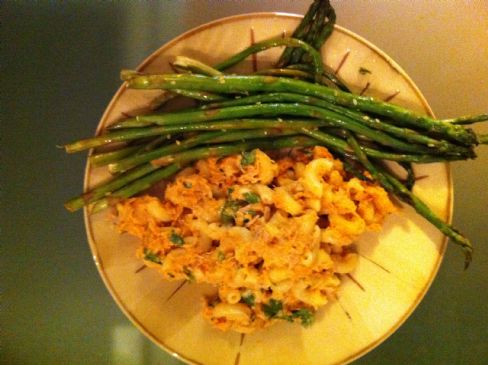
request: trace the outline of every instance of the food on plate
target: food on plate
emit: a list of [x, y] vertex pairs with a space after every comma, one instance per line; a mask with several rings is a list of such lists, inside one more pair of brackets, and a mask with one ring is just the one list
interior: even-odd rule
[[189, 280], [193, 282], [213, 284], [218, 290], [218, 295], [206, 299], [202, 315], [219, 329], [247, 332], [270, 325], [278, 320], [295, 321], [307, 326], [312, 323], [315, 311], [333, 298], [343, 275], [351, 272], [356, 268], [357, 258], [353, 244], [362, 233], [368, 230], [379, 231], [385, 217], [396, 210], [386, 191], [376, 183], [361, 180], [346, 172], [341, 161], [335, 158], [323, 147], [265, 153], [258, 149], [243, 154], [229, 156], [222, 159], [212, 158], [201, 160], [177, 174], [166, 186], [162, 198], [147, 195], [126, 199], [117, 205], [118, 225], [122, 232], [127, 232], [141, 239], [138, 254], [147, 266], [158, 270], [166, 280]]
[[[476, 158], [475, 147], [488, 143], [488, 135], [478, 135], [466, 125], [488, 120], [488, 114], [447, 119], [436, 119], [370, 96], [352, 93], [348, 85], [322, 62], [321, 46], [334, 30], [335, 13], [327, 0], [315, 0], [291, 37], [278, 36], [255, 44], [213, 66], [182, 55], [173, 60], [174, 74], [149, 74], [125, 70], [120, 73], [127, 89], [162, 90], [163, 94], [154, 100], [155, 110], [131, 116], [123, 115], [95, 136], [64, 145], [68, 154], [93, 148], [88, 160], [92, 167], [105, 167], [114, 177], [65, 203], [70, 212], [87, 206], [89, 214], [108, 207], [116, 207], [121, 231], [140, 237], [141, 245], [138, 255], [147, 265], [158, 270], [168, 279], [211, 283], [218, 287], [218, 296], [205, 300], [204, 316], [219, 329], [246, 332], [266, 326], [280, 319], [310, 324], [315, 310], [333, 297], [343, 275], [354, 269], [357, 258], [353, 244], [362, 232], [369, 229], [378, 230], [386, 216], [394, 211], [393, 198], [411, 206], [463, 250], [467, 268], [472, 259], [472, 244], [461, 233], [436, 215], [413, 191], [416, 180], [414, 165]], [[257, 69], [251, 74], [233, 74], [229, 69], [251, 55], [272, 47], [286, 47], [272, 68]], [[162, 199], [147, 194], [147, 190], [163, 181], [167, 183]], [[182, 99], [191, 105], [170, 112], [165, 106]], [[368, 73], [367, 68], [360, 68], [358, 73]]]

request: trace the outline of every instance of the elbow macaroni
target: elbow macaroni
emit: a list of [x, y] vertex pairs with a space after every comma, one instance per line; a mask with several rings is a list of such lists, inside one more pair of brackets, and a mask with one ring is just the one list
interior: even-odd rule
[[265, 327], [281, 319], [296, 320], [296, 314], [305, 309], [312, 312], [327, 303], [339, 286], [341, 275], [352, 272], [357, 265], [358, 257], [351, 245], [365, 230], [377, 230], [387, 215], [396, 211], [387, 193], [379, 186], [347, 175], [340, 163], [324, 147], [316, 147], [311, 150], [293, 150], [284, 157], [278, 154], [274, 157], [256, 149], [253, 163], [242, 166], [240, 156], [232, 156], [220, 159], [211, 158], [197, 162], [194, 167], [179, 174], [164, 190], [164, 200], [147, 195], [124, 200], [117, 207], [119, 229], [140, 238], [141, 244], [137, 254], [150, 267], [160, 271], [165, 279], [209, 283], [218, 287], [218, 295], [205, 300], [203, 315], [216, 329], [246, 332]]

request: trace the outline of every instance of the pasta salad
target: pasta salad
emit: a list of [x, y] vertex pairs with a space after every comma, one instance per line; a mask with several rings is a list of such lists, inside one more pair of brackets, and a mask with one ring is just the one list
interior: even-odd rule
[[158, 270], [165, 280], [186, 280], [197, 283], [209, 283], [217, 288], [215, 296], [204, 298], [203, 315], [215, 328], [247, 333], [281, 320], [310, 325], [317, 309], [334, 299], [343, 275], [352, 272], [359, 261], [353, 244], [362, 233], [368, 230], [379, 231], [386, 216], [396, 210], [386, 191], [376, 183], [358, 178], [346, 172], [342, 162], [332, 156], [326, 148], [317, 146], [312, 148], [294, 149], [267, 152], [257, 149], [228, 157], [203, 159], [183, 170], [162, 189], [162, 197], [144, 195], [124, 200], [117, 205], [118, 228], [141, 239], [137, 254], [148, 267]]

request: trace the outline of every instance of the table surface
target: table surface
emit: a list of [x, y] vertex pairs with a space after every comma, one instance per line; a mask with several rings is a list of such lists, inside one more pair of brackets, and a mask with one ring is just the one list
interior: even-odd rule
[[[2, 61], [1, 178], [2, 290], [2, 361], [9, 364], [181, 364], [141, 335], [116, 306], [98, 275], [87, 244], [81, 213], [71, 214], [64, 210], [62, 202], [81, 191], [85, 160], [85, 155], [67, 155], [55, 146], [92, 134], [105, 107], [120, 84], [118, 73], [121, 68], [134, 68], [150, 53], [175, 36], [197, 25], [229, 15], [259, 11], [279, 11], [303, 14], [311, 1], [205, 1], [188, 0], [151, 2], [2, 2], [1, 57]], [[382, 49], [401, 65], [418, 85], [439, 118], [488, 112], [488, 1], [467, 2], [458, 0], [435, 2], [405, 0], [364, 2], [333, 1], [339, 24], [363, 36]], [[405, 324], [380, 346], [354, 364], [480, 364], [488, 358], [488, 265], [487, 214], [488, 193], [484, 173], [488, 173], [488, 147], [480, 148], [477, 160], [452, 164], [455, 193], [454, 223], [476, 244], [474, 262], [467, 272], [462, 271], [462, 255], [458, 247], [449, 246], [442, 266], [427, 295]], [[478, 125], [476, 130], [488, 133], [488, 125]]]

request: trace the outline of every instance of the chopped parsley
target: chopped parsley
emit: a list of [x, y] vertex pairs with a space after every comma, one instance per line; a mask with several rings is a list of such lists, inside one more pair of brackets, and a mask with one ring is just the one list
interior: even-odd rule
[[314, 319], [314, 315], [310, 310], [305, 308], [302, 308], [291, 312], [293, 313], [289, 314], [291, 315], [287, 315], [277, 316], [276, 318], [288, 321], [289, 322], [293, 322], [296, 320], [300, 320], [301, 325], [305, 327], [309, 327], [313, 323]]
[[241, 165], [243, 167], [254, 164], [256, 156], [256, 152], [255, 150], [247, 152], [248, 151], [242, 152]]
[[[237, 211], [242, 208], [249, 204], [257, 203], [261, 201], [260, 196], [252, 192], [247, 192], [243, 194], [243, 200], [241, 199], [235, 200], [230, 197], [234, 189], [230, 188], [228, 190], [228, 198], [225, 202], [221, 209], [220, 214], [220, 218], [222, 223], [227, 225], [234, 224], [235, 222]], [[244, 213], [246, 213], [253, 217], [257, 214], [254, 210], [249, 210]]]
[[160, 257], [155, 253], [147, 248], [144, 248], [143, 252], [144, 254], [144, 260], [150, 261], [158, 264], [162, 264]]
[[222, 208], [220, 215], [221, 221], [225, 224], [230, 224], [234, 223], [234, 220], [237, 212], [243, 205], [241, 201], [233, 200], [226, 200], [223, 207]]
[[179, 235], [173, 231], [172, 231], [169, 238], [172, 243], [178, 246], [182, 246], [184, 243], [184, 239]]
[[263, 310], [265, 314], [268, 318], [272, 318], [277, 316], [282, 310], [283, 309], [283, 305], [281, 301], [276, 299], [272, 299], [267, 303], [263, 304]]
[[293, 311], [291, 315], [292, 319], [300, 319], [301, 323], [304, 327], [308, 327], [309, 326], [313, 323], [314, 319], [314, 315], [310, 310], [305, 308], [302, 308], [295, 311]]
[[255, 304], [255, 298], [254, 294], [250, 293], [249, 294], [245, 294], [241, 296], [241, 301], [251, 307], [253, 307]]
[[359, 73], [363, 75], [367, 74], [371, 74], [371, 71], [370, 70], [363, 67], [360, 67], [359, 69]]
[[260, 197], [258, 194], [251, 192], [247, 192], [243, 194], [244, 199], [246, 202], [251, 204], [258, 203], [261, 201]]

